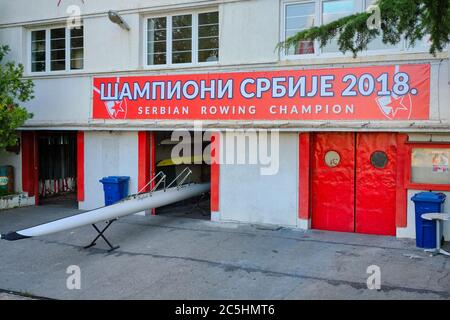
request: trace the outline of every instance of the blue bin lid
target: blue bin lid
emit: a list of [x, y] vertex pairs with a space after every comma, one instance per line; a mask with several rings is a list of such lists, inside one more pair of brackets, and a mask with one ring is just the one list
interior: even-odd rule
[[445, 201], [446, 197], [446, 195], [442, 193], [430, 192], [422, 192], [415, 194], [411, 199], [412, 201], [419, 202], [436, 202], [441, 203]]
[[102, 178], [104, 179], [98, 180], [102, 183], [118, 183], [126, 181], [127, 181], [131, 178], [128, 176], [110, 176], [106, 177]]

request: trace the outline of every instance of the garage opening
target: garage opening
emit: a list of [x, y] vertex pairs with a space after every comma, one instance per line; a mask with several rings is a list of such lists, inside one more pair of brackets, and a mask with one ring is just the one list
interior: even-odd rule
[[[208, 141], [202, 142], [202, 148], [195, 148], [193, 139], [186, 141], [172, 141], [172, 131], [155, 132], [155, 174], [164, 173], [166, 177], [167, 184], [177, 178], [177, 183], [206, 183], [211, 181], [211, 169], [209, 164], [204, 161], [209, 161], [209, 156], [206, 160], [203, 156], [203, 152], [210, 142]], [[189, 199], [165, 206], [156, 209], [154, 213], [160, 215], [172, 217], [210, 220], [211, 215], [210, 206], [210, 191], [197, 197]], [[176, 156], [172, 156], [172, 151], [176, 145], [177, 149]], [[191, 131], [191, 138], [195, 134]], [[161, 184], [158, 189], [164, 188]], [[191, 150], [185, 153], [184, 151]]]
[[72, 207], [77, 207], [77, 183], [76, 179], [77, 175], [77, 159], [76, 132], [37, 132], [38, 159], [38, 168], [39, 204], [44, 205], [57, 204]]

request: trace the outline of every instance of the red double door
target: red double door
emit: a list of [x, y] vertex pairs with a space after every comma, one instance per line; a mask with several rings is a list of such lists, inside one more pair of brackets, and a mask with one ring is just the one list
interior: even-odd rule
[[312, 228], [326, 230], [384, 235], [395, 235], [396, 174], [397, 150], [395, 133], [319, 133], [314, 135], [312, 154], [313, 158], [312, 187]]

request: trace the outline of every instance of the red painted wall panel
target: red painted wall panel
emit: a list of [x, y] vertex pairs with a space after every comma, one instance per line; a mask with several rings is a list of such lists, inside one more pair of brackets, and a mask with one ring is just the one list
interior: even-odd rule
[[[356, 212], [355, 210], [356, 219], [355, 232], [360, 233], [383, 235], [396, 235], [396, 203], [397, 181], [397, 139], [395, 133], [358, 133], [356, 147], [357, 154], [356, 159]], [[382, 168], [374, 166], [370, 159], [375, 151], [383, 152], [387, 157], [387, 162]]]
[[219, 211], [219, 193], [220, 171], [220, 132], [212, 133], [211, 142], [211, 211], [215, 212]]
[[82, 131], [78, 131], [77, 134], [77, 200], [80, 201], [84, 201], [85, 199], [85, 168], [84, 141], [84, 132]]
[[397, 176], [396, 199], [396, 227], [407, 227], [407, 190], [405, 184], [405, 177], [406, 173], [410, 168], [406, 159], [407, 155], [407, 148], [406, 143], [408, 139], [407, 134], [397, 134]]
[[35, 187], [37, 177], [36, 176], [37, 173], [35, 163], [36, 159], [35, 158], [35, 133], [32, 131], [25, 131], [21, 133], [22, 141], [22, 188], [24, 192], [27, 192], [30, 197], [34, 196], [35, 192], [36, 186]]
[[150, 191], [150, 186], [144, 187], [150, 180], [150, 137], [149, 132], [145, 131], [140, 131], [142, 132], [138, 132], [138, 191]]
[[[354, 133], [319, 133], [314, 135], [313, 150], [313, 157], [312, 161], [314, 173], [312, 179], [312, 228], [317, 229], [348, 232], [354, 232], [354, 165], [355, 143]], [[325, 157], [328, 151], [335, 151], [339, 154], [340, 158], [338, 165], [331, 167], [326, 164]]]
[[299, 218], [307, 220], [310, 216], [310, 165], [311, 167], [310, 160], [311, 149], [310, 151], [311, 133], [300, 133], [299, 138], [299, 210]]

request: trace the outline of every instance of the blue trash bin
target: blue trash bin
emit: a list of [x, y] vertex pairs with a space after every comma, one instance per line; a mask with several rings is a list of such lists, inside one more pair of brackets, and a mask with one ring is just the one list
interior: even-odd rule
[[442, 205], [445, 200], [446, 196], [442, 193], [426, 192], [421, 192], [414, 195], [411, 199], [415, 204], [415, 211], [416, 233], [416, 246], [420, 248], [430, 249], [432, 248], [436, 248], [436, 222], [431, 220], [426, 220], [421, 218], [421, 215], [425, 213], [437, 213], [441, 212]]
[[103, 185], [104, 192], [105, 206], [113, 204], [119, 201], [128, 196], [128, 186], [130, 177], [126, 176], [109, 176], [99, 180]]

